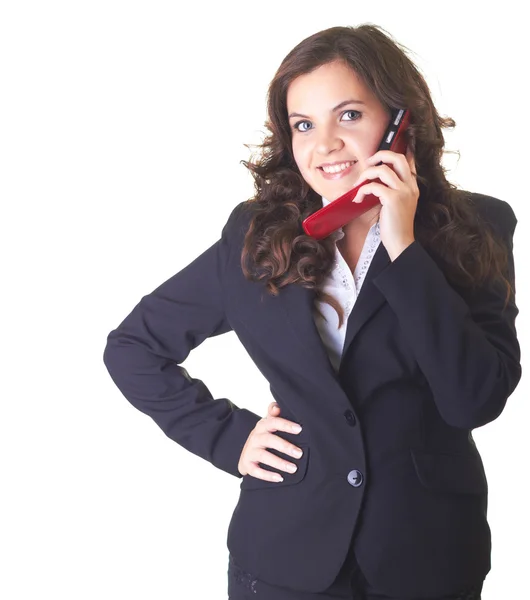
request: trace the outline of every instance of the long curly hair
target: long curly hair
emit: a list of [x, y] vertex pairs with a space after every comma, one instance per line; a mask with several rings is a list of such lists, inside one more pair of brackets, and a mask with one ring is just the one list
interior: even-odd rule
[[306, 235], [301, 224], [304, 219], [322, 206], [321, 196], [314, 191], [302, 177], [293, 155], [291, 134], [287, 114], [287, 89], [296, 77], [310, 72], [322, 65], [339, 60], [350, 66], [384, 106], [391, 110], [406, 106], [410, 113], [410, 124], [407, 131], [408, 145], [414, 153], [420, 194], [414, 220], [415, 238], [436, 261], [451, 284], [460, 288], [476, 287], [485, 281], [500, 279], [506, 288], [506, 305], [514, 291], [510, 282], [504, 275], [507, 269], [507, 248], [492, 233], [486, 222], [480, 219], [470, 193], [458, 189], [445, 178], [446, 171], [440, 162], [445, 149], [442, 128], [455, 127], [454, 119], [441, 117], [435, 108], [426, 81], [404, 51], [406, 47], [396, 42], [378, 25], [365, 24], [358, 26], [337, 26], [315, 33], [295, 46], [283, 60], [268, 88], [266, 127], [270, 133], [259, 147], [260, 151], [255, 162], [241, 161], [254, 177], [255, 196], [243, 203], [252, 209], [252, 216], [245, 236], [241, 258], [241, 266], [245, 277], [254, 282], [262, 281], [270, 294], [278, 295], [280, 288], [292, 283], [315, 290], [315, 309], [324, 318], [316, 305], [317, 301], [327, 302], [337, 311], [340, 329], [344, 321], [344, 313], [338, 301], [322, 289], [326, 277], [332, 269], [335, 255], [335, 244], [331, 235], [320, 241]]

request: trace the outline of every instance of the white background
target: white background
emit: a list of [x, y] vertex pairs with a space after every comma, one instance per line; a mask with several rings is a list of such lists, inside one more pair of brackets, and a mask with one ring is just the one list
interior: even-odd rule
[[[0, 597], [10, 600], [43, 598], [87, 600], [148, 599], [224, 600], [226, 596], [227, 530], [241, 482], [173, 443], [152, 421], [129, 404], [114, 385], [102, 361], [106, 338], [140, 299], [199, 255], [216, 240], [233, 206], [253, 195], [253, 179], [240, 161], [251, 157], [244, 144], [257, 144], [263, 139], [266, 89], [283, 57], [306, 36], [335, 25], [378, 24], [416, 53], [413, 58], [428, 80], [438, 111], [457, 120], [456, 131], [446, 133], [447, 149], [462, 153], [445, 157], [450, 179], [460, 187], [509, 201], [519, 220], [514, 240], [517, 278], [518, 328], [523, 355], [527, 339], [528, 279], [523, 261], [528, 237], [527, 151], [523, 146], [528, 123], [526, 77], [528, 39], [522, 3], [327, 2], [187, 3], [147, 1], [27, 2], [3, 2], [0, 11], [0, 178], [2, 206], [2, 418], [0, 422], [2, 501]], [[489, 520], [493, 536], [492, 569], [484, 585], [483, 600], [526, 597], [528, 586], [528, 507], [527, 486], [529, 402], [525, 376], [497, 420], [473, 432], [489, 479]], [[203, 380], [216, 398], [229, 397], [236, 405], [264, 415], [272, 399], [266, 382], [232, 332], [204, 342], [184, 363], [190, 374]]]

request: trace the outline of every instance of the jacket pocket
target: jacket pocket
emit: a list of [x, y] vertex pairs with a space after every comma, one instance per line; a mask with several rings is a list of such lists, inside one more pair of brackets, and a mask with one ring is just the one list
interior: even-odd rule
[[310, 446], [306, 443], [294, 442], [303, 452], [302, 456], [298, 459], [290, 455], [285, 454], [273, 448], [267, 448], [269, 452], [281, 458], [297, 465], [297, 469], [293, 474], [262, 463], [257, 463], [260, 467], [271, 472], [280, 474], [284, 480], [280, 482], [269, 481], [248, 475], [243, 476], [240, 486], [240, 490], [249, 490], [284, 487], [299, 483], [305, 477], [308, 465]]
[[426, 487], [433, 490], [461, 493], [470, 493], [485, 494], [488, 490], [487, 481], [480, 455], [474, 452], [453, 454], [454, 453], [434, 453], [410, 448], [410, 450], [416, 473], [421, 483]]

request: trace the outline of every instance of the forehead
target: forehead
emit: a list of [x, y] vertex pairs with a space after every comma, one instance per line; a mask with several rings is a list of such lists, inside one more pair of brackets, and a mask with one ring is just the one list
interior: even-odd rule
[[349, 98], [360, 100], [367, 104], [373, 101], [373, 96], [368, 88], [355, 71], [349, 66], [341, 62], [335, 62], [320, 66], [313, 71], [296, 77], [289, 85], [287, 91], [287, 106], [289, 112], [299, 110], [309, 110], [312, 106], [316, 109], [328, 108], [331, 110], [337, 103]]

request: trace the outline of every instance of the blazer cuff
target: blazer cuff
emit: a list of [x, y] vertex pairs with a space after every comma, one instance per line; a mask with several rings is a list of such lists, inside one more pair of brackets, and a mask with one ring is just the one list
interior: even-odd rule
[[[419, 285], [423, 286], [430, 283], [437, 286], [442, 285], [448, 285], [445, 275], [434, 260], [416, 239], [404, 249], [383, 271], [374, 278], [373, 282], [385, 296], [392, 305], [394, 300], [399, 301], [406, 295], [406, 300], [410, 299], [410, 291]], [[464, 301], [455, 291], [451, 289], [452, 294], [459, 299], [465, 312], [469, 309]]]
[[215, 441], [211, 457], [211, 463], [216, 467], [226, 472], [239, 478], [244, 477], [237, 469], [242, 450], [251, 432], [262, 417], [245, 408], [240, 408], [231, 403], [234, 409], [229, 415], [226, 420], [226, 424], [217, 440]]
[[[440, 267], [416, 239], [400, 253], [398, 257], [373, 279], [373, 283], [381, 291], [392, 308], [400, 315], [406, 315], [408, 324], [414, 324], [414, 308], [423, 309], [435, 308], [431, 306], [425, 307], [424, 302], [430, 299], [434, 290], [443, 296], [447, 296], [446, 301], [450, 301], [450, 306], [444, 305], [446, 309], [459, 313], [462, 317], [469, 314], [470, 310], [463, 298], [451, 287]], [[417, 315], [421, 314], [419, 309]]]

